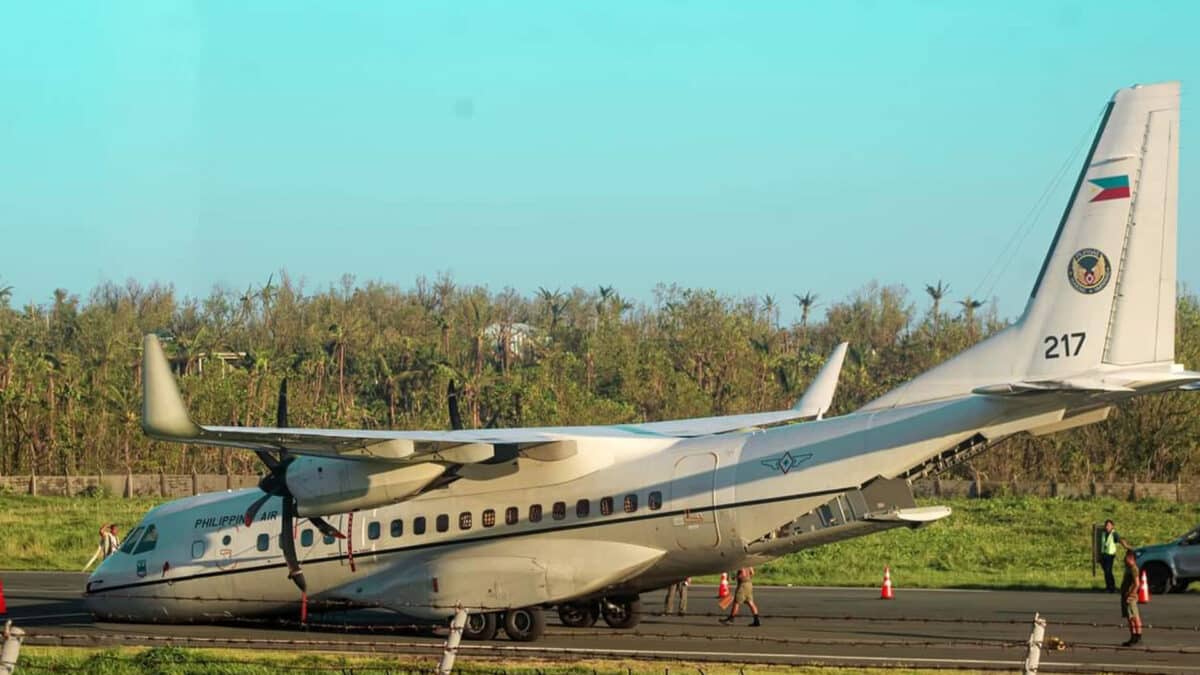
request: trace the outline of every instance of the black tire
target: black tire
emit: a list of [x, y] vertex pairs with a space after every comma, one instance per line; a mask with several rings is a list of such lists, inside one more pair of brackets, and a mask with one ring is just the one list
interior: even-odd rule
[[1147, 577], [1148, 586], [1151, 595], [1160, 595], [1165, 594], [1170, 587], [1174, 585], [1174, 579], [1168, 567], [1161, 563], [1153, 562], [1146, 565], [1143, 569]]
[[478, 641], [485, 641], [494, 639], [498, 631], [497, 618], [494, 613], [476, 613], [468, 615], [466, 623], [463, 630], [463, 639]]
[[591, 601], [559, 604], [557, 608], [559, 619], [563, 625], [574, 628], [588, 628], [594, 626], [599, 617], [600, 611], [598, 603]]
[[512, 641], [529, 642], [537, 640], [545, 633], [545, 617], [541, 607], [527, 607], [506, 611], [504, 617], [504, 632]]
[[622, 629], [632, 628], [640, 623], [642, 610], [640, 597], [636, 596], [617, 598], [608, 598], [601, 601], [601, 613], [606, 624], [613, 628]]
[[1190, 579], [1184, 579], [1182, 580], [1176, 579], [1170, 590], [1171, 593], [1185, 593], [1187, 590], [1192, 580]]

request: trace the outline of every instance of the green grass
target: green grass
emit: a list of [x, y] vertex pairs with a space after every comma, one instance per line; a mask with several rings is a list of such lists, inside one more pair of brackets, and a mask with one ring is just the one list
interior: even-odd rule
[[98, 530], [104, 523], [118, 523], [120, 536], [127, 534], [149, 509], [163, 501], [159, 499], [127, 499], [108, 497], [50, 497], [0, 494], [0, 544], [0, 568], [12, 570], [54, 570], [79, 571], [92, 555], [98, 544]]
[[[104, 675], [192, 675], [268, 675], [281, 672], [298, 673], [352, 673], [356, 674], [432, 672], [437, 666], [437, 656], [389, 656], [355, 654], [294, 654], [286, 652], [178, 648], [174, 647], [97, 649], [50, 647], [23, 647], [18, 670], [23, 673], [76, 671]], [[695, 673], [702, 672], [711, 675], [780, 675], [787, 673], [818, 675], [849, 672], [832, 668], [769, 666], [740, 667], [731, 665], [603, 660], [590, 660], [565, 663], [524, 659], [519, 666], [497, 661], [459, 658], [454, 672], [468, 674], [501, 673], [508, 675], [566, 675]], [[852, 672], [874, 675], [914, 675], [920, 673], [950, 674], [969, 671], [856, 669]]]
[[[1062, 499], [1023, 497], [999, 497], [979, 500], [959, 499], [922, 500], [923, 504], [945, 503], [955, 511], [950, 517], [920, 530], [896, 530], [820, 547], [781, 558], [759, 568], [757, 581], [776, 584], [873, 586], [879, 584], [884, 564], [891, 566], [894, 583], [900, 587], [1000, 587], [1081, 589], [1102, 586], [1102, 579], [1091, 575], [1089, 526], [1112, 516], [1120, 533], [1136, 544], [1158, 543], [1176, 537], [1200, 522], [1200, 505], [1149, 501], [1133, 503], [1108, 499]], [[37, 497], [0, 495], [0, 563], [4, 569], [79, 570], [95, 549], [97, 528], [104, 522], [117, 522], [126, 533], [158, 499]]]

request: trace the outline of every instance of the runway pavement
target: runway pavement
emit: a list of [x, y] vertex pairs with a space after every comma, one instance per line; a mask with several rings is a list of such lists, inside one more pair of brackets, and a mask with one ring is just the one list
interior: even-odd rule
[[[738, 664], [820, 664], [836, 666], [920, 666], [1007, 670], [1020, 668], [1035, 611], [1048, 620], [1046, 635], [1063, 639], [1065, 650], [1042, 652], [1042, 669], [1047, 672], [1200, 672], [1200, 594], [1157, 596], [1142, 611], [1148, 625], [1143, 648], [1119, 648], [1126, 636], [1116, 596], [1101, 593], [898, 589], [894, 601], [879, 600], [876, 589], [760, 587], [755, 592], [764, 618], [762, 628], [750, 628], [748, 615], [733, 626], [719, 625], [714, 587], [692, 587], [688, 616], [660, 616], [662, 593], [643, 594], [645, 617], [635, 630], [610, 630], [602, 622], [587, 630], [561, 627], [552, 611], [546, 637], [535, 643], [515, 643], [502, 638], [487, 643], [463, 642], [462, 655], [553, 658], [608, 657], [685, 661], [717, 661]], [[317, 615], [309, 628], [261, 622], [226, 625], [173, 625], [98, 623], [85, 610], [79, 594], [86, 576], [72, 573], [0, 572], [8, 605], [8, 617], [29, 632], [28, 644], [78, 645], [156, 644], [419, 653], [439, 653], [444, 632], [403, 626], [391, 614], [376, 610]]]

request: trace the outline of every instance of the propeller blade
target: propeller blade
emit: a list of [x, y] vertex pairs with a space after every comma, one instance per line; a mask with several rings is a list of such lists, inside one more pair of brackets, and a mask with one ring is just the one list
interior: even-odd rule
[[451, 379], [448, 384], [447, 393], [447, 400], [450, 422], [452, 430], [459, 430], [463, 428], [462, 420], [458, 406], [458, 392], [455, 386], [455, 382]]
[[285, 497], [283, 501], [281, 524], [281, 534], [280, 545], [289, 570], [289, 577], [302, 593], [306, 593], [307, 589], [306, 582], [297, 557], [294, 536], [295, 535], [293, 526], [294, 522], [295, 500], [290, 497]]
[[272, 454], [268, 451], [260, 449], [256, 449], [254, 452], [272, 473], [276, 471], [279, 465], [279, 460]]
[[277, 403], [276, 426], [280, 428], [288, 428], [287, 393], [287, 379], [285, 376], [281, 381], [279, 389]]
[[272, 495], [266, 492], [265, 494], [253, 502], [245, 512], [243, 519], [245, 526], [249, 527], [253, 522], [256, 515], [266, 501], [270, 499]]
[[310, 517], [309, 520], [323, 535], [333, 537], [339, 539], [345, 539], [346, 537], [336, 528], [322, 518], [318, 517]]

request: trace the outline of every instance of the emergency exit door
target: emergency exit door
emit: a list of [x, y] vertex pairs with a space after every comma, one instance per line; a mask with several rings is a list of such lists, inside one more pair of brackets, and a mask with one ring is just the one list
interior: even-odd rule
[[699, 549], [716, 547], [719, 542], [719, 534], [714, 510], [715, 500], [715, 473], [717, 466], [717, 456], [712, 453], [702, 453], [683, 457], [676, 462], [671, 483], [671, 510], [675, 512], [672, 522], [677, 544], [683, 549]]

